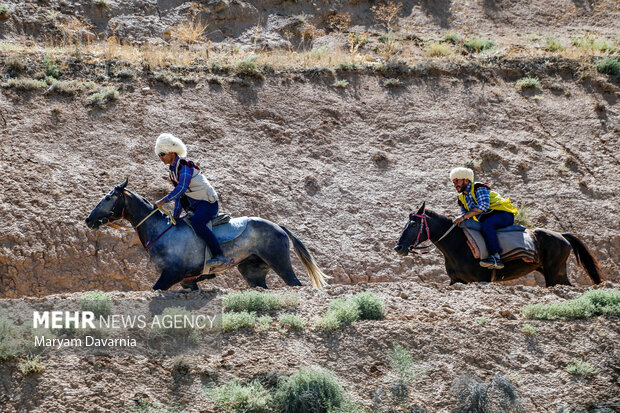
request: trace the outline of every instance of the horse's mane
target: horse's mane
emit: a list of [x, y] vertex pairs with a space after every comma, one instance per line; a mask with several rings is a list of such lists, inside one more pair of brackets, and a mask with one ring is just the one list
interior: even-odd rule
[[130, 196], [137, 199], [137, 200], [141, 202], [150, 209], [154, 209], [154, 205], [147, 199], [143, 196], [138, 194], [131, 190], [125, 188], [124, 190], [129, 193]]
[[430, 210], [426, 209], [425, 212], [427, 216], [432, 218], [436, 218], [440, 220], [445, 220], [452, 221], [447, 216], [440, 214], [432, 210]]

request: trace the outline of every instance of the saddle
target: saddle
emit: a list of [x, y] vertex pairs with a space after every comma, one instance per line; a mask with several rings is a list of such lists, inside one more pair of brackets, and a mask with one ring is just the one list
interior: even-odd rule
[[[511, 226], [497, 229], [497, 235], [502, 252], [500, 255], [502, 261], [506, 262], [520, 259], [528, 263], [538, 263], [538, 257], [535, 240], [530, 231], [522, 225], [513, 225]], [[472, 220], [467, 220], [460, 225], [467, 237], [467, 244], [471, 250], [475, 258], [480, 259], [488, 258], [489, 255], [485, 240], [481, 232], [481, 226], [479, 222]]]
[[[241, 235], [247, 226], [248, 218], [246, 217], [241, 217], [232, 219], [228, 214], [219, 214], [208, 222], [207, 226], [211, 229], [220, 245], [232, 241]], [[209, 274], [213, 273], [210, 266], [206, 264], [213, 256], [208, 246], [205, 246], [204, 262], [202, 274]], [[230, 267], [230, 264], [216, 269], [215, 272], [222, 272]]]

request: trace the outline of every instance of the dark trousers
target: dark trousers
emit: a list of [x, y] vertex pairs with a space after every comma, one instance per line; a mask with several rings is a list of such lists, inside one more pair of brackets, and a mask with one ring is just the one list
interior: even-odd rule
[[191, 224], [195, 232], [204, 240], [214, 256], [223, 254], [222, 250], [214, 234], [207, 226], [207, 222], [218, 214], [219, 206], [218, 202], [210, 203], [207, 201], [199, 201], [194, 209], [194, 214], [191, 220]]
[[492, 255], [496, 253], [501, 253], [501, 250], [496, 232], [496, 229], [514, 225], [514, 214], [504, 211], [497, 211], [485, 218], [481, 222], [481, 230], [486, 242], [489, 255]]

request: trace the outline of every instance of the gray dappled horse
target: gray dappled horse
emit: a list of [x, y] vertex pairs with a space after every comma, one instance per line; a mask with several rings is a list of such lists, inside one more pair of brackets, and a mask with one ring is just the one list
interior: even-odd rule
[[[202, 274], [204, 261], [205, 243], [183, 219], [177, 220], [177, 225], [172, 225], [169, 217], [159, 210], [149, 216], [154, 210], [154, 206], [146, 199], [125, 188], [128, 181], [124, 181], [104, 197], [86, 218], [86, 224], [93, 229], [120, 219], [127, 219], [136, 231], [143, 245], [156, 265], [161, 270], [161, 274], [153, 289], [164, 290], [181, 281], [184, 288], [198, 289], [197, 282], [205, 279], [214, 278], [215, 274]], [[261, 218], [250, 217], [239, 235], [227, 242], [220, 242], [223, 251], [229, 263], [226, 267], [220, 268], [217, 273], [236, 266], [250, 286], [267, 288], [265, 281], [266, 275], [271, 267], [289, 286], [297, 286], [301, 285], [292, 268], [289, 253], [289, 237], [292, 241], [294, 249], [307, 271], [314, 287], [319, 288], [325, 285], [327, 276], [318, 268], [313, 258], [302, 242], [285, 227]]]
[[601, 269], [596, 259], [579, 239], [570, 233], [561, 233], [539, 228], [532, 230], [536, 245], [539, 259], [539, 263], [528, 263], [522, 260], [506, 261], [504, 269], [498, 270], [493, 278], [493, 270], [481, 267], [466, 243], [466, 237], [461, 227], [455, 227], [448, 233], [453, 223], [452, 219], [434, 212], [425, 210], [425, 202], [421, 207], [416, 214], [411, 214], [408, 222], [395, 248], [396, 252], [402, 256], [408, 255], [411, 250], [420, 248], [419, 244], [430, 239], [445, 257], [445, 267], [452, 284], [459, 282], [465, 283], [496, 280], [510, 280], [527, 274], [534, 271], [539, 271], [544, 275], [546, 286], [552, 286], [558, 284], [571, 285], [567, 276], [566, 263], [571, 251], [571, 246], [575, 254], [578, 265], [584, 269], [595, 284], [601, 283]]

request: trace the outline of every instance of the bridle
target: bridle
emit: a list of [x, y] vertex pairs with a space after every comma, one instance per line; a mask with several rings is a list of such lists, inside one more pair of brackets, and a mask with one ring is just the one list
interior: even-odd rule
[[[153, 245], [167, 232], [177, 224], [171, 212], [162, 207], [157, 207], [152, 211], [137, 224], [133, 228], [113, 222], [108, 222], [107, 225], [112, 228], [123, 230], [129, 232], [136, 232], [136, 229], [150, 218], [155, 212], [160, 211], [168, 215], [171, 221], [172, 225], [168, 226], [165, 230], [156, 237], [143, 243], [144, 248], [149, 252]], [[118, 196], [111, 210], [113, 216], [121, 216], [114, 221], [125, 219], [124, 215], [125, 209], [125, 204], [123, 201], [122, 209], [119, 214], [115, 211], [120, 200], [122, 197], [124, 200], [124, 193], [119, 193], [117, 189]]]
[[[410, 245], [408, 249], [409, 253], [417, 255], [425, 255], [435, 250], [434, 245], [442, 240], [455, 227], [454, 223], [437, 241], [433, 242], [430, 238], [430, 228], [427, 220], [427, 216], [424, 212], [421, 214], [410, 214], [410, 223], [414, 217], [420, 218], [420, 227], [414, 243]], [[425, 229], [426, 231], [427, 240], [420, 240], [420, 238]], [[433, 244], [424, 246], [419, 245], [429, 240]], [[432, 248], [430, 250], [427, 248]]]

